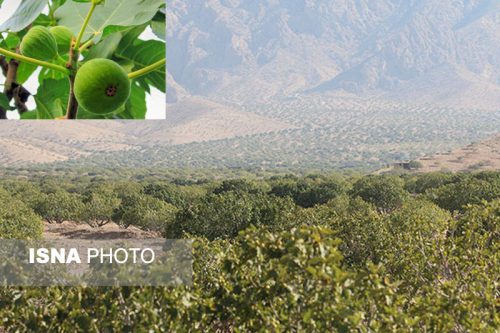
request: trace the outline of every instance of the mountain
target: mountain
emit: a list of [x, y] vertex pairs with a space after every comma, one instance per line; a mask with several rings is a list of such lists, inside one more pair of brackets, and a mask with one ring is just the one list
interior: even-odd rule
[[321, 98], [326, 95], [333, 96], [369, 97], [406, 103], [417, 100], [421, 103], [443, 106], [494, 109], [500, 105], [500, 3], [496, 0], [271, 0], [261, 1], [217, 0], [193, 1], [171, 0], [167, 14], [168, 33], [167, 40], [169, 65], [170, 103], [195, 95], [210, 99], [244, 105], [305, 95]]
[[4, 165], [19, 165], [50, 162], [107, 167], [126, 166], [265, 168], [379, 168], [391, 163], [420, 158], [460, 148], [499, 134], [500, 123], [500, 2], [496, 0], [217, 0], [192, 1], [170, 0], [167, 10], [167, 119], [163, 121], [129, 122], [0, 122], [0, 162]]

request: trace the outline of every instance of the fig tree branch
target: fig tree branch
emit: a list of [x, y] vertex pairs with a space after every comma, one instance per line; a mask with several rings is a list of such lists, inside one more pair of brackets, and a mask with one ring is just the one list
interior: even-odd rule
[[79, 52], [81, 53], [87, 49], [94, 44], [94, 43], [93, 39], [91, 39], [80, 47]]
[[96, 1], [92, 1], [91, 6], [86, 18], [85, 19], [83, 24], [78, 35], [75, 46], [75, 49], [79, 49], [81, 45], [80, 44], [82, 40], [86, 29], [88, 25], [96, 7], [97, 7], [97, 3]]
[[24, 56], [20, 54], [1, 48], [0, 49], [0, 54], [7, 56], [22, 62], [29, 63], [34, 65], [43, 67], [55, 70], [63, 73], [67, 75], [71, 74], [70, 73], [68, 69], [58, 65], [51, 63]]
[[74, 85], [75, 77], [74, 75], [70, 75], [69, 79], [70, 83], [70, 94], [67, 107], [66, 115], [66, 119], [70, 120], [74, 120], [77, 119], [78, 109], [78, 102], [76, 99], [74, 92]]
[[8, 63], [5, 56], [1, 55], [3, 56], [0, 56], [0, 65], [2, 72], [5, 77], [7, 76], [8, 68]]
[[76, 76], [78, 64], [79, 52], [77, 48], [70, 48], [69, 61], [67, 66], [71, 72], [69, 78], [70, 87], [69, 96], [66, 113], [66, 119], [73, 120], [77, 119], [78, 108], [79, 106], [74, 91], [74, 84]]
[[[21, 85], [17, 83], [17, 72], [19, 67], [19, 63], [16, 59], [12, 59], [7, 63], [5, 57], [0, 57], [0, 64], [3, 73], [6, 78], [4, 86], [4, 92], [7, 97], [9, 101], [14, 100], [15, 106], [19, 113], [22, 114], [28, 111], [28, 109], [25, 103], [26, 103], [30, 95], [29, 91], [27, 90]], [[2, 107], [0, 114], [0, 119], [7, 119], [6, 111]]]
[[163, 67], [166, 63], [166, 59], [163, 59], [159, 61], [142, 69], [128, 74], [129, 79], [134, 79], [138, 77], [142, 76], [154, 71], [159, 68]]

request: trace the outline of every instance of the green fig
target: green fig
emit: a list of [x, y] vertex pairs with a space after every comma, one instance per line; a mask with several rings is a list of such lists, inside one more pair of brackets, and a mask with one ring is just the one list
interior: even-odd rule
[[108, 59], [92, 59], [84, 64], [78, 71], [75, 79], [74, 90], [77, 101], [83, 108], [89, 112], [100, 115], [109, 114], [123, 106], [130, 96], [131, 86], [130, 81], [126, 72], [120, 65], [113, 61]]
[[70, 29], [64, 26], [57, 26], [50, 28], [50, 32], [51, 32], [55, 39], [57, 44], [58, 52], [60, 55], [64, 55], [68, 53], [70, 49], [72, 41], [74, 37], [74, 36]]
[[35, 26], [29, 30], [22, 40], [20, 47], [20, 50], [23, 55], [32, 58], [45, 61], [52, 61], [59, 57], [57, 43], [54, 37], [50, 32], [48, 28], [41, 26]]

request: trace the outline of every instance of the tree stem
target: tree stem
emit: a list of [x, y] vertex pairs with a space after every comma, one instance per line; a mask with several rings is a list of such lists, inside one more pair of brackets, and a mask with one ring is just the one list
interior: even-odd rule
[[166, 63], [166, 59], [163, 59], [159, 61], [142, 69], [128, 74], [129, 79], [134, 79], [138, 77], [142, 76], [154, 71], [159, 68], [165, 65]]
[[68, 102], [67, 110], [66, 115], [66, 119], [71, 120], [75, 120], [77, 119], [78, 109], [79, 106], [74, 93], [74, 85], [75, 77], [74, 75], [70, 75], [69, 79], [70, 83], [70, 96]]
[[7, 56], [20, 61], [22, 62], [29, 63], [34, 65], [43, 67], [55, 70], [63, 73], [69, 75], [69, 70], [61, 66], [47, 62], [39, 60], [24, 56], [23, 55], [0, 48], [0, 54]]
[[75, 44], [75, 49], [79, 49], [80, 48], [80, 44], [82, 40], [86, 29], [89, 23], [95, 9], [97, 5], [94, 1], [93, 3], [92, 1], [90, 9], [87, 15], [81, 28]]
[[[2, 68], [3, 73], [6, 78], [4, 86], [4, 92], [6, 96], [9, 101], [14, 100], [16, 109], [17, 109], [20, 115], [28, 111], [26, 104], [30, 94], [23, 86], [17, 83], [17, 74], [19, 66], [19, 62], [15, 59], [11, 59], [7, 64], [5, 57], [0, 57], [0, 64]], [[0, 119], [7, 119], [7, 110], [0, 108]]]
[[73, 120], [77, 119], [78, 109], [79, 105], [74, 92], [74, 84], [76, 76], [78, 63], [79, 53], [77, 48], [70, 50], [68, 67], [72, 68], [71, 69], [71, 73], [69, 77], [70, 87], [69, 97], [66, 114], [66, 119]]

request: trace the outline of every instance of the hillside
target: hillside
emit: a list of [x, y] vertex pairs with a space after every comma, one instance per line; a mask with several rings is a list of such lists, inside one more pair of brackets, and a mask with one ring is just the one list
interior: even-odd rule
[[469, 171], [500, 170], [500, 134], [487, 140], [469, 145], [459, 149], [434, 155], [430, 157], [422, 158], [419, 160], [422, 165], [421, 172], [444, 171], [451, 171], [455, 172], [462, 171]]
[[214, 140], [233, 137], [238, 135], [262, 133], [294, 127], [286, 123], [255, 114], [244, 113], [213, 103], [200, 104], [195, 98], [182, 104], [182, 110], [174, 109], [169, 109], [166, 121], [80, 121], [76, 122], [46, 121], [22, 122], [12, 121], [0, 123], [0, 138], [3, 143], [0, 147], [0, 163], [5, 166], [15, 166], [36, 163], [46, 163], [69, 160], [101, 152], [105, 153], [150, 147], [155, 145], [164, 146], [182, 143]]
[[[113, 168], [118, 166], [131, 167], [157, 166], [172, 168], [247, 168], [251, 167], [264, 168], [333, 169], [346, 168], [376, 169], [391, 163], [424, 157], [460, 148], [498, 134], [500, 114], [496, 111], [434, 107], [419, 107], [414, 105], [345, 98], [325, 100], [310, 98], [248, 107], [241, 111], [205, 99], [191, 98], [169, 108], [166, 121], [139, 121], [19, 122], [5, 122], [0, 124], [0, 134], [3, 144], [0, 148], [0, 163], [5, 166], [20, 166], [37, 163], [66, 162], [72, 164]], [[481, 154], [495, 156], [494, 146], [490, 153], [487, 146]]]

